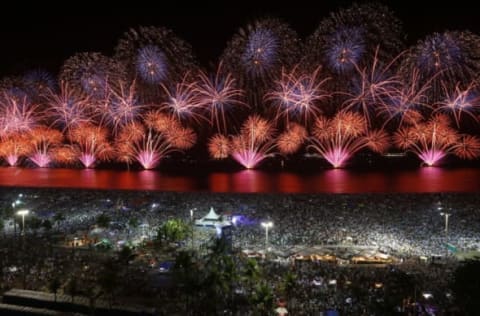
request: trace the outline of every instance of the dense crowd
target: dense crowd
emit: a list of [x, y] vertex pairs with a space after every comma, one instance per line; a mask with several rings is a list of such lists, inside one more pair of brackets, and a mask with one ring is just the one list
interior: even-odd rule
[[[480, 248], [480, 237], [478, 233], [480, 225], [479, 197], [474, 194], [347, 194], [299, 194], [285, 195], [263, 194], [224, 194], [153, 192], [66, 190], [47, 189], [39, 190], [12, 189], [4, 191], [0, 204], [3, 209], [8, 208], [22, 194], [22, 207], [30, 209], [38, 218], [54, 220], [55, 214], [62, 213], [64, 218], [51, 224], [66, 234], [91, 230], [99, 214], [107, 214], [111, 221], [109, 232], [113, 239], [120, 239], [130, 232], [129, 225], [133, 218], [140, 225], [142, 234], [154, 234], [156, 228], [168, 219], [179, 218], [189, 222], [191, 218], [190, 210], [194, 210], [193, 217], [198, 219], [207, 214], [212, 206], [218, 214], [233, 216], [237, 219], [233, 232], [236, 245], [245, 248], [264, 244], [265, 231], [260, 222], [268, 220], [273, 222], [269, 238], [270, 246], [317, 245], [338, 244], [348, 241], [356, 245], [376, 247], [402, 256], [443, 255], [445, 251], [445, 242], [449, 242], [459, 250], [475, 250]], [[445, 231], [445, 218], [440, 212], [449, 213], [448, 236]], [[6, 219], [6, 231], [11, 230], [12, 222]]]
[[[0, 205], [3, 211], [12, 207], [12, 201], [21, 200], [13, 206], [17, 208], [28, 208], [31, 212], [28, 216], [52, 221], [52, 231], [68, 234], [91, 233], [96, 230], [98, 217], [105, 213], [110, 219], [109, 227], [101, 233], [115, 242], [129, 238], [155, 236], [157, 228], [169, 219], [183, 219], [188, 223], [207, 214], [212, 206], [218, 214], [236, 219], [232, 230], [234, 247], [245, 249], [263, 249], [265, 241], [265, 230], [261, 225], [261, 221], [272, 220], [273, 226], [269, 232], [269, 244], [272, 250], [294, 248], [299, 246], [314, 247], [320, 245], [348, 245], [353, 248], [367, 246], [403, 259], [402, 271], [415, 276], [419, 289], [417, 300], [423, 290], [429, 289], [439, 299], [437, 305], [448, 306], [448, 283], [455, 265], [453, 260], [439, 269], [419, 264], [418, 256], [444, 256], [447, 241], [459, 251], [471, 251], [480, 249], [480, 214], [476, 206], [480, 204], [480, 196], [473, 194], [314, 194], [277, 195], [273, 194], [234, 194], [110, 191], [40, 189], [2, 189]], [[362, 315], [370, 311], [373, 305], [382, 305], [385, 294], [383, 285], [393, 272], [390, 266], [376, 269], [340, 268], [324, 262], [304, 262], [295, 266], [298, 278], [296, 292], [289, 299], [289, 308], [299, 314], [312, 315], [330, 308], [341, 310], [346, 315]], [[69, 249], [45, 254], [39, 252], [48, 236], [41, 227], [37, 232], [27, 229], [27, 245], [1, 242], [3, 251], [15, 254], [15, 249], [23, 249], [34, 258], [48, 258], [48, 260], [22, 260], [24, 255], [3, 262], [3, 280], [7, 287], [23, 286], [15, 283], [25, 269], [23, 288], [48, 290], [45, 286], [56, 273], [88, 266], [95, 271], [101, 271], [101, 265], [87, 255], [70, 259]], [[281, 281], [282, 271], [292, 268], [278, 261], [263, 262], [273, 288]], [[131, 284], [146, 284], [148, 277], [148, 266], [136, 266], [122, 278], [126, 280], [132, 275], [143, 276]], [[4, 235], [14, 233], [11, 218], [4, 217]], [[449, 213], [448, 238], [445, 231], [445, 219], [440, 212]], [[198, 240], [205, 238], [203, 228], [197, 228], [195, 232]], [[84, 279], [92, 270], [81, 271], [77, 272]], [[397, 308], [408, 308], [407, 302]], [[139, 293], [147, 287], [135, 289]], [[132, 219], [138, 224], [132, 228]]]

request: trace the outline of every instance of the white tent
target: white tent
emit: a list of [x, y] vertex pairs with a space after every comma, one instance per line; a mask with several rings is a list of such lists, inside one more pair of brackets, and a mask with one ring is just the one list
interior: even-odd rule
[[201, 218], [202, 219], [195, 220], [195, 225], [200, 226], [209, 226], [213, 227], [222, 226], [228, 226], [232, 224], [228, 221], [223, 221], [221, 216], [216, 213], [213, 208], [214, 207], [211, 207], [208, 214]]

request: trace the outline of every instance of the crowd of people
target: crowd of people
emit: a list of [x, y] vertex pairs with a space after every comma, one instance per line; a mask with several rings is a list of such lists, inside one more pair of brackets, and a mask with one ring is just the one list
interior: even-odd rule
[[[89, 232], [97, 228], [99, 215], [108, 215], [109, 223], [103, 234], [116, 242], [130, 238], [153, 238], [159, 226], [170, 219], [182, 219], [189, 224], [207, 214], [212, 206], [218, 214], [234, 219], [232, 231], [234, 246], [239, 249], [262, 249], [265, 245], [265, 229], [260, 223], [270, 220], [273, 224], [269, 231], [269, 245], [272, 250], [298, 246], [339, 245], [349, 245], [353, 247], [370, 247], [403, 259], [402, 270], [421, 276], [421, 283], [435, 291], [444, 291], [447, 287], [448, 278], [440, 278], [438, 274], [443, 274], [450, 266], [441, 271], [414, 264], [419, 257], [442, 256], [446, 253], [446, 242], [460, 252], [477, 251], [480, 247], [480, 215], [477, 207], [480, 203], [480, 196], [473, 194], [308, 194], [222, 194], [188, 192], [116, 191], [4, 188], [0, 200], [0, 209], [25, 208], [30, 210], [29, 216], [52, 221], [52, 232], [75, 234], [82, 231]], [[365, 285], [367, 302], [383, 298], [383, 286], [375, 287], [376, 280], [384, 281], [390, 267], [374, 270], [339, 269], [328, 264], [310, 262], [298, 267], [298, 290], [290, 306], [300, 313], [308, 314], [334, 307], [352, 315], [361, 315], [366, 308], [365, 301], [360, 302], [359, 293], [352, 293], [352, 287], [345, 286], [346, 282]], [[27, 288], [39, 288], [35, 284], [45, 284], [61, 266], [72, 266], [64, 256], [54, 255], [51, 260], [31, 261], [24, 279]], [[26, 267], [19, 266], [17, 271], [8, 264], [4, 264], [4, 278], [10, 286], [15, 286], [13, 277]], [[14, 233], [12, 210], [10, 218], [3, 211], [4, 236]], [[33, 253], [42, 247], [31, 246], [46, 239], [28, 237], [29, 249]], [[278, 262], [265, 263], [274, 281]], [[80, 266], [92, 265], [88, 256], [80, 258]], [[196, 235], [200, 240], [203, 233], [202, 228], [196, 228]], [[446, 231], [446, 218], [440, 214], [449, 214], [448, 235]], [[40, 236], [47, 236], [44, 228], [39, 228]], [[331, 286], [330, 280], [338, 281], [338, 286]], [[2, 244], [3, 250], [14, 246]], [[35, 257], [42, 258], [44, 254], [37, 253]], [[27, 227], [27, 233], [32, 233], [32, 229]], [[449, 256], [454, 257], [450, 247]]]

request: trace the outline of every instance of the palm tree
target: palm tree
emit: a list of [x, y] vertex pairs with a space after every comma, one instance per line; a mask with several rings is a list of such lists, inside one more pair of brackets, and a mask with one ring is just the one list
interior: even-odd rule
[[195, 305], [196, 295], [200, 294], [201, 284], [201, 277], [202, 273], [194, 261], [194, 257], [192, 253], [185, 251], [181, 251], [177, 255], [173, 269], [173, 274], [178, 284], [182, 287], [184, 295], [186, 295], [185, 304], [186, 311], [193, 310], [192, 305]]
[[104, 294], [107, 298], [109, 302], [109, 307], [111, 308], [118, 285], [119, 275], [119, 271], [118, 266], [113, 260], [109, 260], [104, 263], [103, 268], [99, 276], [97, 281], [101, 288]]
[[139, 222], [137, 218], [135, 217], [131, 218], [130, 218], [128, 222], [128, 239], [130, 236], [131, 230], [138, 228], [139, 224]]
[[56, 276], [52, 276], [54, 277], [50, 279], [49, 285], [49, 289], [54, 295], [54, 302], [58, 301], [57, 300], [57, 294], [59, 287], [60, 289], [61, 283], [61, 282], [59, 278], [55, 275]]
[[65, 217], [63, 213], [59, 212], [58, 212], [54, 215], [53, 219], [57, 229], [57, 232], [59, 229], [60, 223], [64, 221], [65, 219]]
[[109, 216], [107, 214], [103, 213], [99, 215], [96, 220], [97, 225], [102, 228], [108, 228], [111, 220]]
[[4, 230], [4, 222], [3, 218], [0, 217], [0, 232], [1, 234]]
[[50, 220], [46, 219], [44, 221], [43, 219], [42, 226], [47, 234], [52, 228], [52, 224]]
[[72, 304], [74, 302], [74, 298], [78, 292], [78, 286], [77, 279], [75, 276], [71, 276], [66, 286], [66, 292], [70, 294], [71, 296], [71, 300]]
[[475, 257], [474, 259], [470, 259], [461, 264], [454, 272], [454, 278], [451, 287], [455, 295], [455, 299], [457, 304], [467, 316], [473, 315], [477, 315], [480, 308], [480, 302], [478, 299], [478, 293], [480, 293], [480, 278], [478, 272], [480, 268], [480, 257]]
[[261, 284], [257, 284], [250, 298], [251, 306], [253, 307], [254, 313], [258, 313], [260, 315], [266, 315], [270, 314], [273, 309], [274, 305], [274, 298], [272, 290], [265, 281], [260, 283]]
[[291, 305], [289, 303], [292, 296], [295, 292], [297, 275], [293, 272], [292, 271], [288, 271], [284, 276], [282, 284], [282, 291], [286, 297], [288, 307], [289, 306]]

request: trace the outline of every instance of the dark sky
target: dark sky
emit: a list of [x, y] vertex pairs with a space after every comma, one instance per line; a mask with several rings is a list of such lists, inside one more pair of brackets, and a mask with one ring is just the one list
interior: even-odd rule
[[[270, 16], [280, 17], [287, 22], [303, 37], [313, 32], [321, 19], [340, 6], [347, 6], [351, 1], [287, 0], [288, 6], [257, 1], [253, 2], [240, 1], [236, 3], [225, 0], [222, 5], [201, 1], [202, 7], [190, 5], [191, 0], [175, 1], [166, 6], [164, 1], [152, 1], [148, 4], [133, 0], [129, 2], [129, 6], [99, 8], [94, 4], [86, 2], [76, 3], [68, 3], [68, 8], [54, 8], [43, 5], [32, 6], [21, 1], [14, 7], [3, 11], [3, 16], [0, 20], [1, 56], [0, 75], [20, 73], [24, 70], [42, 67], [53, 71], [57, 71], [62, 61], [76, 52], [87, 51], [99, 51], [110, 55], [118, 38], [130, 27], [141, 25], [156, 25], [171, 28], [179, 36], [191, 43], [201, 62], [205, 63], [217, 59], [226, 43], [239, 28], [257, 17]], [[383, 2], [389, 6], [403, 22], [405, 31], [411, 43], [431, 32], [449, 30], [462, 30], [467, 29], [480, 34], [480, 15], [472, 3], [462, 0], [456, 1], [448, 0], [429, 5], [422, 0], [406, 1]]]

